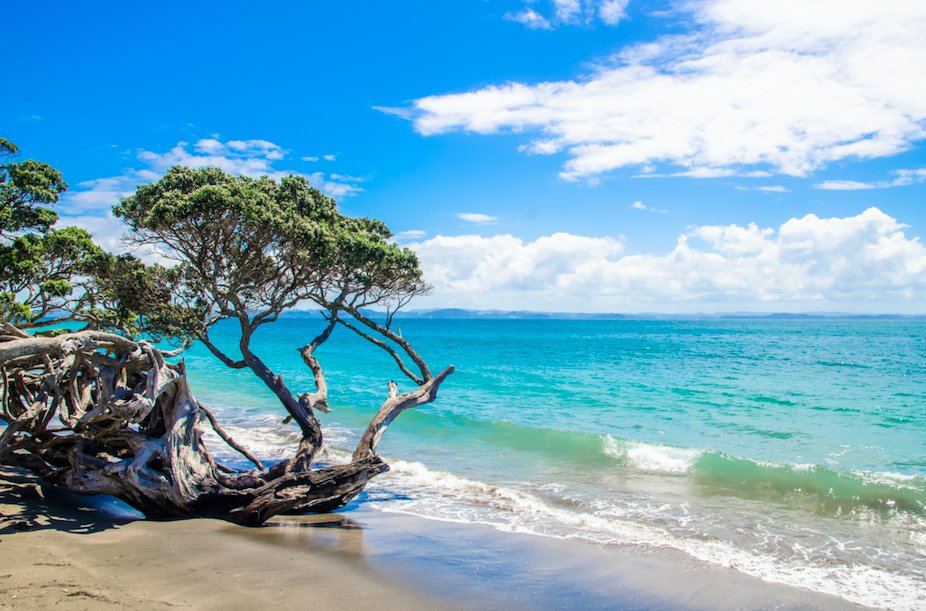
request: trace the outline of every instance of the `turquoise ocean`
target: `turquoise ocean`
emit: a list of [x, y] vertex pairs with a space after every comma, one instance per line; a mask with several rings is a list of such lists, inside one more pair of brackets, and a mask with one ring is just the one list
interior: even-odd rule
[[[644, 553], [672, 553], [776, 582], [839, 596], [868, 607], [903, 610], [926, 609], [926, 323], [897, 321], [716, 321], [398, 320], [400, 330], [436, 372], [453, 363], [457, 369], [442, 386], [436, 403], [398, 416], [378, 447], [392, 471], [374, 479], [358, 501], [387, 512], [403, 512], [431, 519], [491, 525], [501, 530], [584, 541], [595, 546], [630, 546]], [[385, 398], [389, 379], [397, 381], [401, 391], [414, 390], [386, 353], [342, 327], [316, 353], [327, 374], [332, 412], [321, 416], [329, 449], [323, 461], [345, 462], [364, 428]], [[264, 460], [280, 459], [293, 452], [299, 436], [295, 425], [284, 425], [282, 406], [249, 371], [230, 371], [198, 344], [184, 354], [193, 391], [230, 433]], [[311, 374], [296, 352], [324, 327], [320, 315], [290, 315], [259, 329], [253, 348], [297, 392], [313, 390]], [[224, 321], [210, 334], [231, 353], [237, 340], [235, 325]], [[242, 469], [248, 464], [207, 436], [219, 459]]]

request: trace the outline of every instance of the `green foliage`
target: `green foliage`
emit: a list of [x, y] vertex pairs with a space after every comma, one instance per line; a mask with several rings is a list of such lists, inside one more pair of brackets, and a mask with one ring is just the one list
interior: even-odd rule
[[86, 278], [92, 273], [95, 262], [107, 254], [92, 241], [92, 236], [84, 230], [72, 227], [58, 230], [52, 229], [43, 234], [30, 233], [17, 237], [9, 244], [0, 244], [0, 289], [7, 295], [15, 295], [21, 307], [17, 309], [8, 309], [9, 321], [33, 323], [57, 310], [79, 311], [82, 299], [73, 297], [75, 286], [79, 284], [87, 285]]
[[182, 287], [181, 269], [164, 267], [156, 264], [146, 265], [132, 255], [107, 255], [94, 262], [91, 297], [91, 309], [100, 326], [120, 328], [132, 335], [143, 334], [152, 339], [168, 338], [188, 343], [201, 332], [206, 312], [204, 308], [186, 304], [178, 287]]
[[85, 230], [74, 227], [51, 229], [58, 215], [41, 205], [55, 203], [67, 187], [58, 171], [45, 164], [31, 160], [19, 163], [8, 161], [18, 154], [17, 146], [0, 137], [0, 237], [0, 319], [24, 328], [49, 326], [64, 320], [83, 321], [91, 328], [112, 330], [132, 336], [142, 334], [153, 339], [167, 338], [185, 340], [195, 335], [202, 326], [203, 310], [188, 306], [177, 300], [176, 287], [183, 284], [180, 280], [181, 271], [146, 265], [132, 255], [114, 256], [102, 250]]
[[11, 161], [18, 153], [18, 147], [5, 139], [0, 138], [0, 204], [0, 235], [7, 235], [26, 229], [46, 231], [57, 221], [57, 214], [45, 206], [58, 202], [60, 194], [66, 191], [68, 187], [63, 181], [61, 173], [47, 164], [33, 160], [18, 162]]
[[16, 324], [21, 324], [25, 321], [29, 321], [32, 317], [32, 310], [25, 304], [16, 300], [15, 295], [8, 292], [0, 292], [0, 321], [7, 321]]
[[179, 263], [186, 302], [199, 300], [199, 306], [209, 308], [214, 320], [230, 316], [242, 317], [253, 311], [255, 325], [308, 298], [327, 308], [340, 297], [356, 306], [393, 303], [427, 291], [415, 253], [388, 241], [392, 234], [381, 220], [347, 218], [338, 212], [335, 201], [312, 188], [302, 176], [289, 176], [278, 182], [266, 177], [254, 179], [229, 175], [217, 168], [192, 169], [178, 166], [171, 168], [159, 182], [138, 187], [137, 192], [114, 208], [114, 213], [129, 225], [138, 244], [166, 245]]

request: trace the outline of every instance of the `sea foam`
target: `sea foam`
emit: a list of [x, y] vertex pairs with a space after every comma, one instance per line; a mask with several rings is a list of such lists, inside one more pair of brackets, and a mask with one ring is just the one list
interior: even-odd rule
[[693, 448], [678, 448], [667, 446], [634, 442], [619, 442], [610, 435], [603, 435], [604, 453], [617, 458], [625, 458], [630, 460], [636, 468], [645, 471], [672, 473], [685, 473], [692, 467], [703, 454], [704, 450]]

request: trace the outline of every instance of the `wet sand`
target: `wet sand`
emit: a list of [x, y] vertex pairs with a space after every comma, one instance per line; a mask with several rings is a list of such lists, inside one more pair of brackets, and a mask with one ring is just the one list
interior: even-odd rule
[[43, 485], [21, 472], [0, 469], [0, 607], [98, 610], [107, 609], [312, 609], [345, 611], [364, 609], [502, 609], [511, 610], [594, 609], [839, 610], [862, 609], [838, 598], [761, 581], [728, 568], [711, 567], [669, 551], [611, 547], [498, 531], [486, 526], [440, 522], [378, 511], [368, 503], [354, 503], [344, 513], [278, 519], [266, 527], [249, 529], [214, 520], [157, 522], [121, 520], [72, 494]]

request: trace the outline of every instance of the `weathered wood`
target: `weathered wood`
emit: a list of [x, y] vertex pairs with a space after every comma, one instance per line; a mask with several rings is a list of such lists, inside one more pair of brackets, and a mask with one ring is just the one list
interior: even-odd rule
[[352, 460], [357, 461], [365, 460], [376, 455], [376, 448], [386, 429], [400, 412], [410, 408], [419, 407], [432, 402], [436, 399], [438, 388], [447, 376], [454, 372], [455, 368], [452, 364], [439, 374], [421, 386], [414, 393], [407, 393], [397, 394], [397, 388], [394, 382], [390, 382], [389, 391], [389, 397], [373, 418], [362, 436], [354, 453]]
[[[296, 396], [244, 344], [243, 361], [274, 391], [302, 431], [303, 439], [295, 456], [267, 468], [221, 428], [212, 414], [196, 401], [188, 384], [184, 365], [166, 362], [163, 353], [150, 344], [107, 333], [82, 331], [51, 338], [26, 338], [14, 333], [14, 339], [0, 343], [0, 369], [3, 381], [2, 412], [8, 426], [0, 437], [0, 463], [24, 467], [52, 483], [63, 485], [80, 494], [108, 494], [120, 499], [152, 519], [211, 517], [255, 526], [280, 513], [326, 512], [343, 506], [360, 493], [371, 478], [389, 468], [375, 451], [385, 429], [401, 411], [434, 401], [439, 385], [453, 370], [452, 365], [411, 393], [399, 394], [395, 383], [390, 381], [388, 397], [364, 433], [350, 464], [314, 468], [312, 463], [323, 442], [321, 426], [313, 411], [327, 405], [327, 390], [323, 370], [311, 352], [326, 339], [335, 323], [333, 319], [325, 333], [300, 351], [315, 377], [317, 391]], [[201, 440], [206, 426], [211, 426], [222, 440], [255, 464], [255, 470], [238, 472], [218, 465]], [[48, 423], [57, 415], [63, 427], [49, 430]]]

